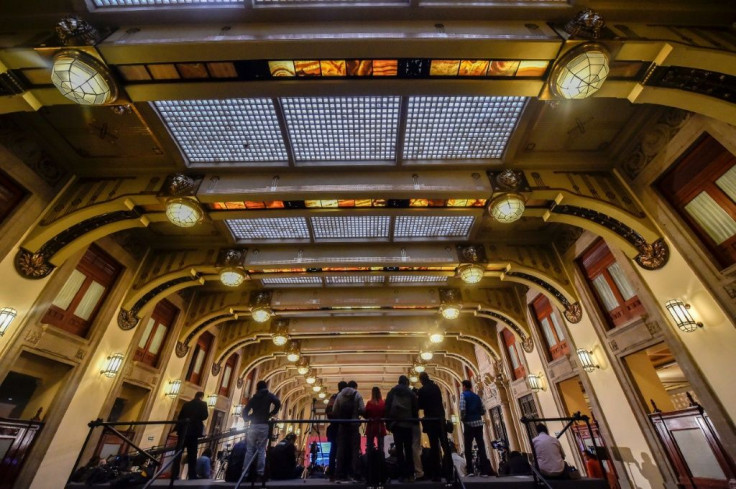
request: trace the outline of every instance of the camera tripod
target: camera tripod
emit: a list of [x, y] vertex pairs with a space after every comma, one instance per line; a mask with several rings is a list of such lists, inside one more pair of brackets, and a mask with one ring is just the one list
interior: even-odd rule
[[321, 452], [321, 436], [318, 424], [314, 422], [316, 414], [316, 399], [312, 399], [312, 406], [310, 419], [312, 419], [306, 430], [307, 436], [307, 440], [312, 432], [317, 433], [317, 452], [314, 454], [311, 453], [311, 443], [310, 446], [310, 464], [306, 465], [306, 452], [305, 455], [305, 463], [301, 478], [306, 479], [310, 477], [314, 472], [317, 466], [316, 461], [319, 457], [319, 453]]

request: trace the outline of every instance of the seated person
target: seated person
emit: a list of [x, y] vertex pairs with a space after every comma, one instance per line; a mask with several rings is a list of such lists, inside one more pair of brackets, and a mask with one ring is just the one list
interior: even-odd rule
[[271, 479], [283, 480], [299, 478], [303, 471], [303, 467], [297, 465], [297, 453], [295, 444], [296, 436], [294, 433], [289, 433], [275, 446], [269, 451], [269, 456], [271, 475]]
[[449, 447], [451, 454], [453, 464], [456, 470], [459, 477], [465, 477], [467, 474], [466, 461], [465, 457], [457, 453], [457, 449], [454, 442], [449, 442]]
[[209, 479], [211, 476], [211, 463], [212, 451], [210, 448], [206, 448], [202, 453], [200, 457], [197, 458], [196, 463], [196, 473], [198, 479]]
[[225, 473], [225, 478], [226, 482], [237, 482], [242, 474], [245, 462], [246, 446], [245, 440], [242, 440], [235, 444], [228, 458], [227, 467]]
[[597, 457], [592, 451], [586, 450], [584, 453], [585, 463], [587, 475], [589, 478], [602, 479], [604, 478], [602, 467], [600, 462]]
[[525, 455], [517, 451], [511, 451], [508, 456], [508, 459], [505, 466], [505, 470], [503, 475], [531, 475], [532, 471], [527, 459]]
[[549, 435], [546, 425], [540, 423], [535, 426], [538, 434], [532, 441], [535, 453], [537, 466], [541, 474], [548, 478], [565, 478], [565, 469], [566, 465], [564, 460], [565, 455], [558, 438]]

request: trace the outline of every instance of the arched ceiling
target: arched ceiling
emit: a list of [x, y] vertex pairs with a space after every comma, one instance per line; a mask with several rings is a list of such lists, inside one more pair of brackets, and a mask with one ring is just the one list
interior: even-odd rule
[[[15, 260], [19, 273], [31, 279], [47, 276], [91, 242], [108, 237], [144, 261], [119, 314], [120, 327], [135, 328], [161, 298], [180, 292], [189, 304], [176, 352], [183, 357], [203, 331], [218, 329], [215, 369], [234, 351], [241, 355], [240, 379], [256, 366], [294, 399], [310, 395], [269, 335], [282, 324], [325, 384], [353, 376], [363, 385], [388, 387], [413, 364], [443, 303], [462, 302], [460, 320], [440, 323], [447, 335], [427, 368], [449, 392], [468, 370], [477, 372], [476, 346], [498, 357], [497, 326], [510, 328], [521, 341], [530, 341], [524, 301], [527, 287], [547, 295], [571, 323], [581, 320], [577, 295], [559, 256], [584, 229], [605, 237], [646, 270], [666, 266], [668, 247], [614, 170], [629, 162], [641, 128], [663, 116], [673, 128], [685, 118], [681, 108], [736, 122], [732, 89], [667, 82], [693, 70], [734, 78], [736, 43], [728, 30], [736, 19], [736, 6], [731, 1], [547, 2], [436, 2], [432, 0], [397, 0], [391, 9], [370, 2], [319, 7], [302, 2], [247, 0], [229, 6], [95, 7], [97, 0], [30, 0], [1, 6], [0, 78], [18, 83], [0, 93], [0, 129], [32, 140], [50, 168], [77, 176], [24, 241]], [[51, 36], [56, 19], [71, 12], [83, 15], [108, 35], [98, 46], [83, 48], [108, 64], [121, 88], [121, 98], [111, 107], [73, 106], [49, 84], [49, 66], [59, 43]], [[565, 34], [564, 24], [586, 6], [598, 10], [607, 21], [599, 41], [611, 52], [611, 77], [593, 98], [574, 101], [556, 100], [547, 87], [555, 60], [584, 41]], [[166, 200], [181, 196], [199, 202], [207, 215], [201, 225], [183, 230], [166, 221]], [[485, 209], [490, 200], [512, 190], [526, 198], [525, 216], [510, 225], [495, 221]], [[224, 266], [238, 266], [249, 279], [235, 291], [220, 284], [217, 276]], [[484, 270], [480, 283], [468, 286], [457, 275], [458, 265], [477, 262]], [[250, 310], [264, 303], [277, 314], [268, 324], [250, 321]], [[182, 172], [190, 177], [184, 186], [174, 176]], [[500, 175], [511, 169], [512, 185]]]

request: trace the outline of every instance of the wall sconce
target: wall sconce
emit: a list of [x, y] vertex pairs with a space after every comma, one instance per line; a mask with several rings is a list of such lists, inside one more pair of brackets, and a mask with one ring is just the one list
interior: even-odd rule
[[175, 398], [179, 395], [182, 383], [182, 381], [180, 380], [174, 380], [169, 382], [168, 392], [167, 390], [166, 395], [167, 396], [171, 398]]
[[295, 433], [297, 436], [301, 435], [301, 429], [299, 428], [298, 427], [295, 431]]
[[287, 426], [287, 433], [289, 433], [293, 432], [293, 427], [291, 424]]
[[122, 353], [115, 353], [107, 358], [107, 363], [105, 368], [100, 373], [110, 378], [115, 377], [120, 370], [123, 364], [124, 356]]
[[596, 364], [591, 351], [579, 348], [577, 351], [577, 355], [583, 370], [587, 372], [591, 372], [600, 367], [600, 366]]
[[451, 417], [451, 422], [454, 424], [458, 424], [458, 416], [456, 414], [452, 414]]
[[16, 316], [17, 312], [14, 308], [10, 307], [4, 307], [0, 309], [0, 336], [3, 336], [5, 332]]
[[213, 394], [208, 396], [207, 403], [208, 407], [215, 407], [217, 403], [218, 397], [216, 394]]
[[235, 405], [234, 405], [233, 411], [232, 414], [235, 416], [241, 416], [242, 414], [243, 405], [239, 404]]
[[541, 390], [544, 392], [545, 388], [542, 382], [542, 373], [536, 375], [534, 374], [529, 374], [527, 377], [527, 384], [531, 391], [535, 393]]
[[703, 327], [703, 322], [696, 322], [691, 315], [689, 310], [691, 306], [678, 299], [674, 299], [666, 301], [665, 306], [680, 330], [684, 332], [692, 332], [699, 328]]

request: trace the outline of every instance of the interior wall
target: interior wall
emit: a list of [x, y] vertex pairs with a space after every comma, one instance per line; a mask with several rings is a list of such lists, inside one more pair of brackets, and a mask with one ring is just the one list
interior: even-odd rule
[[24, 351], [13, 364], [10, 370], [37, 378], [38, 384], [29, 402], [24, 409], [21, 415], [21, 419], [31, 419], [40, 407], [47, 413], [61, 387], [64, 385], [72, 368], [70, 365]]
[[652, 364], [646, 351], [644, 350], [625, 356], [624, 360], [634, 381], [635, 382], [642, 397], [642, 400], [648, 412], [653, 412], [653, 408], [650, 401], [654, 401], [658, 408], [665, 412], [674, 410], [675, 409], [670, 397], [664, 388]]
[[592, 417], [592, 415], [585, 400], [584, 394], [580, 386], [580, 381], [578, 377], [574, 377], [558, 383], [557, 387], [563, 400], [566, 410], [566, 415], [570, 416], [579, 411], [582, 414]]

